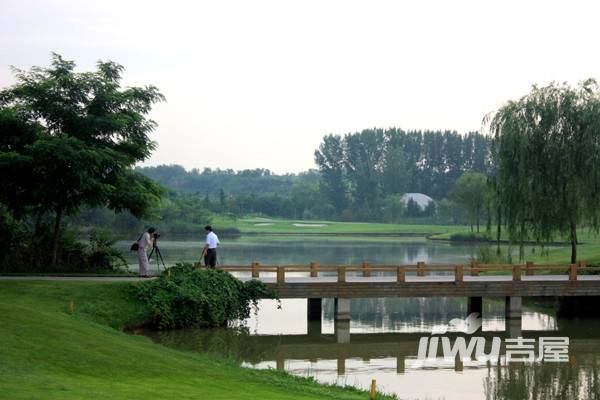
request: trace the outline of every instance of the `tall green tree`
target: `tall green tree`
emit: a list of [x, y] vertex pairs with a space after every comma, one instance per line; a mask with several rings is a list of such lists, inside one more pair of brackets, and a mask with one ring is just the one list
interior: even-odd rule
[[477, 228], [477, 232], [480, 232], [480, 220], [483, 212], [485, 211], [488, 197], [487, 192], [488, 191], [487, 178], [484, 174], [476, 172], [465, 172], [455, 183], [451, 195], [455, 203], [462, 209], [464, 214], [467, 218], [471, 226], [471, 231], [473, 231], [473, 224], [475, 223]]
[[147, 136], [156, 126], [155, 122], [147, 118], [153, 104], [165, 99], [154, 86], [121, 88], [120, 82], [123, 66], [110, 61], [98, 62], [96, 72], [75, 72], [75, 62], [63, 59], [59, 54], [54, 54], [49, 68], [34, 67], [27, 71], [15, 69], [16, 84], [0, 92], [0, 127], [2, 131], [0, 142], [0, 182], [3, 188], [0, 198], [15, 214], [32, 213], [38, 218], [47, 213], [53, 213], [52, 264], [56, 266], [61, 223], [64, 216], [77, 212], [83, 204], [92, 207], [105, 206], [117, 211], [126, 210], [137, 216], [143, 216], [159, 199], [163, 189], [150, 179], [132, 170], [135, 163], [145, 160], [156, 146]]
[[321, 173], [321, 189], [324, 195], [330, 202], [333, 206], [337, 214], [341, 213], [347, 206], [347, 187], [344, 174], [344, 170], [345, 158], [342, 137], [333, 135], [328, 135], [323, 138], [323, 142], [315, 152], [315, 161]]
[[577, 227], [584, 223], [598, 232], [600, 225], [600, 90], [595, 80], [587, 80], [574, 87], [567, 84], [552, 83], [542, 87], [534, 86], [531, 92], [518, 100], [509, 102], [487, 119], [494, 137], [494, 152], [497, 170], [495, 179], [498, 203], [504, 223], [512, 239], [522, 240], [528, 236], [545, 243], [558, 233], [568, 235], [571, 245], [571, 262], [575, 263], [577, 259]]

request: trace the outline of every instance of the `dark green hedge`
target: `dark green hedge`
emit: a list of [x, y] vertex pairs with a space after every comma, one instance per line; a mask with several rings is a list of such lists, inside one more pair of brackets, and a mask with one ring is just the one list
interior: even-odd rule
[[250, 316], [251, 307], [256, 306], [259, 298], [276, 298], [276, 293], [266, 287], [264, 283], [257, 280], [242, 282], [226, 272], [212, 269], [196, 268], [187, 263], [179, 263], [163, 272], [159, 278], [142, 282], [137, 288], [137, 296], [148, 305], [151, 310], [153, 318], [153, 324], [160, 329], [180, 328], [193, 326], [202, 323], [207, 323], [213, 326], [223, 325], [228, 321], [246, 318]]

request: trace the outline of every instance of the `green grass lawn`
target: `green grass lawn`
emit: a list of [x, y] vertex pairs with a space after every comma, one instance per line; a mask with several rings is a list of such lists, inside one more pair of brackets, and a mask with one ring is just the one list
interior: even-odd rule
[[[130, 297], [129, 284], [112, 282], [0, 281], [0, 399], [255, 399], [367, 399], [369, 394], [355, 389], [320, 385], [308, 379], [295, 377], [276, 371], [262, 371], [242, 368], [231, 362], [203, 354], [178, 351], [153, 343], [146, 337], [129, 335], [121, 331], [122, 327], [142, 323], [148, 318], [141, 304]], [[75, 310], [71, 315], [68, 304], [74, 300]]]
[[237, 228], [243, 233], [304, 234], [392, 234], [412, 234], [425, 235], [467, 231], [469, 227], [464, 226], [430, 225], [408, 224], [395, 224], [359, 222], [343, 222], [312, 220], [292, 220], [272, 218], [252, 217], [247, 217], [234, 220], [221, 216], [216, 216], [212, 223], [216, 231], [220, 228]]

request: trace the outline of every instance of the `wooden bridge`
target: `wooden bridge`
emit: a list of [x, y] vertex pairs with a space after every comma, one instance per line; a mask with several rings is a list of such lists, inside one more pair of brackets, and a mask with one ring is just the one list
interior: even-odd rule
[[422, 262], [412, 265], [373, 265], [366, 263], [359, 265], [320, 265], [314, 262], [309, 265], [262, 265], [255, 263], [244, 266], [218, 266], [243, 280], [259, 279], [278, 292], [279, 298], [308, 298], [308, 320], [321, 320], [322, 298], [335, 298], [335, 320], [350, 320], [350, 298], [395, 297], [466, 297], [468, 301], [468, 313], [482, 311], [482, 297], [504, 297], [506, 301], [506, 319], [521, 319], [522, 297], [559, 296], [600, 296], [600, 269], [588, 267], [584, 261], [577, 264], [536, 264], [529, 262], [522, 264], [481, 264], [474, 262], [467, 265], [459, 264], [426, 264]]
[[484, 264], [472, 263], [468, 265], [440, 264], [427, 264], [420, 262], [415, 265], [373, 265], [366, 263], [359, 265], [319, 265], [315, 262], [308, 265], [263, 266], [257, 263], [245, 266], [219, 266], [218, 268], [232, 273], [242, 279], [259, 279], [278, 292], [280, 298], [322, 298], [326, 297], [341, 298], [397, 297], [458, 297], [481, 296], [577, 296], [600, 295], [600, 267], [597, 275], [590, 275], [596, 268], [587, 267], [585, 262], [571, 265], [541, 264], [528, 263], [522, 264]]

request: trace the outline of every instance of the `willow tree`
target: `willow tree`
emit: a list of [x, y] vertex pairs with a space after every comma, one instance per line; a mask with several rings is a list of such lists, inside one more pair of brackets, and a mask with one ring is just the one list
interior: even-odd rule
[[495, 180], [499, 210], [511, 241], [533, 239], [542, 243], [550, 242], [557, 234], [568, 236], [571, 244], [571, 262], [575, 263], [577, 259], [577, 227], [584, 224], [597, 232], [599, 228], [600, 190], [600, 92], [596, 81], [590, 79], [573, 87], [566, 84], [553, 83], [544, 87], [534, 86], [529, 94], [516, 101], [509, 102], [488, 118], [491, 131], [494, 136], [493, 151], [496, 162]]

